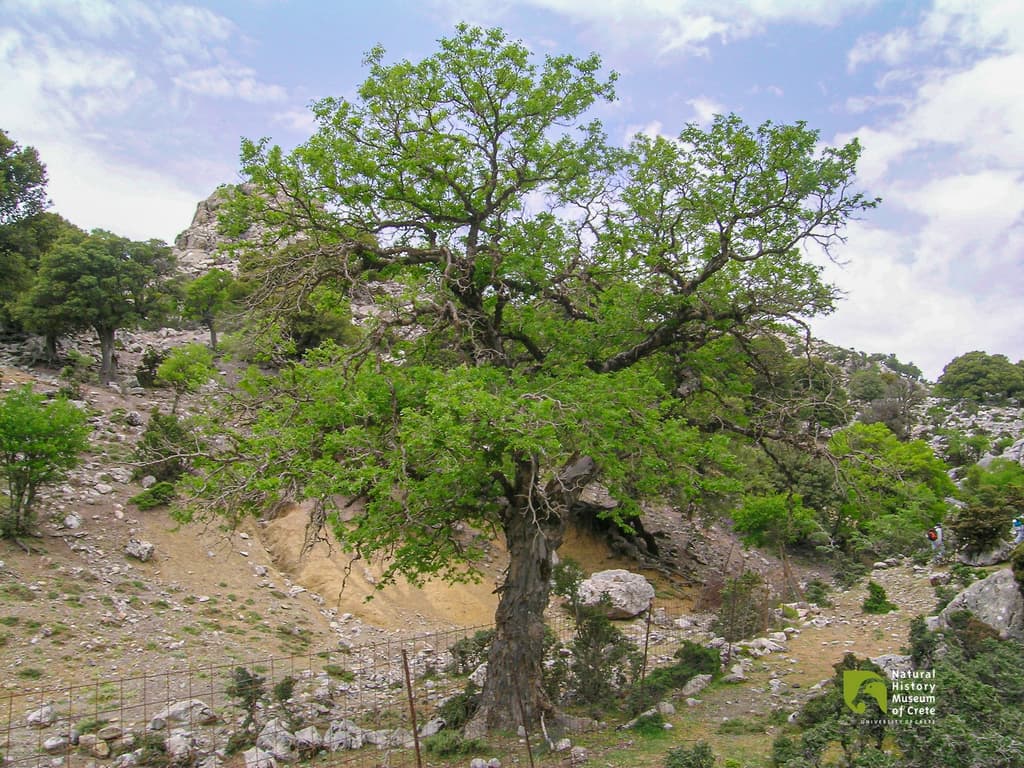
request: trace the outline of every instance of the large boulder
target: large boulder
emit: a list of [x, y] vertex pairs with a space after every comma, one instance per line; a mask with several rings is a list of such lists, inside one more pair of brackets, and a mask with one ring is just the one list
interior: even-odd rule
[[638, 616], [649, 608], [655, 595], [654, 587], [641, 575], [621, 569], [614, 569], [595, 573], [580, 584], [579, 593], [582, 604], [590, 606], [601, 605], [604, 594], [608, 597], [607, 616], [612, 619], [629, 619]]
[[1002, 563], [1009, 561], [1011, 555], [1016, 545], [1008, 541], [1000, 541], [996, 546], [991, 549], [981, 552], [962, 551], [957, 555], [960, 562], [973, 567], [985, 567]]
[[951, 600], [941, 613], [930, 622], [934, 629], [948, 628], [948, 617], [955, 612], [966, 610], [971, 612], [977, 618], [997, 630], [1001, 637], [1024, 640], [1024, 599], [1011, 569], [1006, 568], [997, 572], [983, 580], [973, 583]]

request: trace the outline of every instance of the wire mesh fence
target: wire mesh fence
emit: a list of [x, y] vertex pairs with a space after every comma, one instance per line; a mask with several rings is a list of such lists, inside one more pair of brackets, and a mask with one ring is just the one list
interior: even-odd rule
[[[354, 767], [450, 765], [425, 749], [425, 739], [436, 730], [439, 707], [466, 689], [465, 668], [454, 675], [460, 644], [490, 627], [482, 626], [408, 637], [346, 649], [261, 659], [244, 664], [192, 666], [138, 676], [0, 694], [0, 764], [7, 768], [66, 768], [106, 765], [122, 768], [145, 765], [246, 766], [238, 739], [252, 720], [277, 750], [295, 759], [319, 754], [318, 763]], [[667, 662], [686, 634], [685, 623], [675, 621], [692, 607], [682, 601], [658, 601], [642, 618], [619, 625], [623, 632], [643, 652], [649, 669]], [[521, 734], [490, 740], [479, 757], [500, 759], [503, 765], [559, 765], [563, 756], [547, 755], [538, 734], [525, 739]], [[555, 610], [549, 616], [549, 625], [561, 642], [571, 641], [575, 625], [566, 613]]]

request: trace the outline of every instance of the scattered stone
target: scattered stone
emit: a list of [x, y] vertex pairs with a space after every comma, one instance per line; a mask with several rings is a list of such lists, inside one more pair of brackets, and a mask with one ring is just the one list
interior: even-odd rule
[[585, 747], [575, 746], [570, 751], [570, 766], [578, 766], [586, 764], [589, 759], [589, 752]]
[[53, 724], [56, 720], [56, 713], [55, 708], [51, 705], [47, 704], [29, 713], [26, 717], [26, 721], [29, 726], [37, 728], [46, 728]]
[[149, 561], [152, 557], [156, 547], [150, 542], [144, 540], [130, 539], [125, 548], [125, 554], [143, 562]]
[[160, 730], [171, 725], [186, 725], [190, 727], [197, 725], [208, 725], [219, 721], [216, 713], [204, 702], [198, 699], [180, 700], [172, 704], [153, 717], [148, 726], [149, 730]]
[[710, 683], [712, 679], [712, 675], [708, 674], [703, 674], [692, 677], [681, 690], [680, 695], [684, 697], [694, 697], [705, 689]]
[[245, 768], [276, 768], [277, 764], [273, 756], [269, 753], [257, 747], [254, 747], [247, 750], [243, 753]]
[[151, 475], [145, 475], [141, 480], [141, 485], [143, 489], [148, 489], [154, 486], [157, 482], [156, 476]]
[[268, 721], [258, 736], [256, 742], [257, 747], [271, 754], [276, 760], [284, 762], [291, 762], [298, 759], [296, 737], [284, 725], [279, 719], [274, 718]]

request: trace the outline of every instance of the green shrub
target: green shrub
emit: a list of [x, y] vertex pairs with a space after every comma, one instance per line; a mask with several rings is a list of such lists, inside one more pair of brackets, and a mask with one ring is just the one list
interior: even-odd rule
[[166, 505], [172, 502], [176, 496], [175, 487], [172, 483], [164, 481], [159, 481], [149, 488], [142, 491], [129, 499], [130, 502], [136, 504], [140, 510], [147, 510]]
[[578, 565], [567, 559], [554, 568], [554, 592], [565, 598], [575, 620], [574, 636], [569, 645], [571, 653], [568, 670], [567, 693], [574, 702], [588, 706], [594, 712], [616, 707], [620, 702], [620, 698], [636, 680], [642, 659], [636, 647], [606, 616], [607, 597], [595, 606], [584, 605], [579, 595], [579, 586], [582, 580], [582, 572]]
[[279, 681], [274, 685], [273, 692], [274, 699], [279, 702], [285, 702], [292, 698], [296, 682], [294, 677], [290, 676], [286, 676]]
[[757, 635], [768, 627], [768, 591], [761, 576], [753, 571], [746, 571], [739, 576], [728, 580], [722, 592], [722, 604], [711, 630], [724, 637], [728, 642], [732, 643]]
[[699, 741], [692, 747], [679, 746], [669, 751], [664, 764], [664, 768], [714, 768], [715, 756], [709, 745], [703, 741]]
[[807, 602], [815, 604], [821, 607], [831, 607], [833, 604], [828, 595], [830, 588], [828, 584], [819, 579], [814, 579], [807, 583], [805, 591], [805, 598]]
[[1024, 596], [1024, 543], [1016, 547], [1013, 551], [1010, 559], [1012, 571], [1019, 589]]
[[147, 346], [141, 358], [140, 364], [136, 369], [135, 374], [140, 386], [146, 388], [151, 388], [156, 386], [157, 370], [161, 363], [166, 359], [167, 353], [156, 349], [150, 346]]
[[898, 609], [898, 606], [888, 600], [884, 588], [880, 585], [873, 581], [869, 581], [868, 586], [868, 595], [863, 602], [862, 609], [864, 613], [871, 614], [884, 614]]
[[485, 743], [476, 739], [467, 739], [454, 730], [445, 729], [432, 736], [428, 737], [424, 740], [425, 751], [440, 758], [444, 759], [463, 756], [484, 751], [488, 748]]
[[462, 729], [469, 721], [475, 713], [479, 705], [480, 692], [471, 680], [464, 691], [446, 700], [438, 709], [437, 713], [439, 718], [443, 719], [448, 729], [457, 730]]
[[155, 408], [151, 414], [148, 424], [136, 448], [135, 457], [139, 466], [135, 473], [139, 477], [152, 474], [158, 481], [174, 482], [191, 469], [191, 462], [187, 457], [195, 453], [199, 447], [194, 434], [183, 421], [173, 414], [164, 414]]
[[674, 653], [678, 663], [653, 669], [646, 677], [633, 685], [626, 698], [627, 711], [639, 712], [662, 700], [671, 691], [681, 689], [694, 677], [701, 674], [709, 674], [716, 678], [721, 675], [721, 661], [719, 652], [688, 640]]
[[85, 415], [79, 408], [62, 398], [47, 403], [43, 396], [34, 393], [29, 384], [10, 391], [0, 397], [0, 467], [5, 483], [6, 498], [0, 510], [0, 537], [15, 537], [32, 533], [35, 526], [35, 502], [38, 490], [61, 480], [69, 470], [78, 464], [79, 454], [87, 448], [89, 430]]
[[909, 632], [909, 648], [905, 649], [911, 657], [915, 669], [931, 668], [940, 642], [937, 634], [929, 630], [923, 616], [917, 616], [911, 620]]
[[493, 629], [479, 630], [472, 636], [463, 638], [454, 643], [449, 650], [452, 660], [447, 669], [450, 674], [457, 675], [465, 675], [470, 674], [474, 671], [486, 660], [489, 649], [495, 633]]
[[59, 376], [63, 384], [61, 388], [61, 394], [71, 399], [82, 399], [82, 385], [88, 383], [92, 380], [91, 366], [95, 363], [93, 359], [72, 349], [67, 352], [67, 363], [61, 370]]
[[662, 735], [666, 733], [666, 722], [664, 716], [658, 712], [654, 712], [639, 715], [632, 724], [631, 729], [643, 736], [649, 737]]

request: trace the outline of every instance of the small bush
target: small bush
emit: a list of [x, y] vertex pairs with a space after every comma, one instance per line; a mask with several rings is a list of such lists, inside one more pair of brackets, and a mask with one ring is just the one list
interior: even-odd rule
[[154, 409], [136, 449], [135, 457], [139, 465], [135, 475], [139, 476], [152, 475], [159, 481], [174, 482], [191, 469], [191, 463], [186, 457], [198, 450], [195, 435], [175, 414], [164, 414]]
[[884, 614], [898, 609], [898, 606], [888, 600], [884, 588], [880, 585], [873, 581], [869, 581], [868, 586], [868, 595], [864, 601], [862, 607], [863, 612], [869, 614]]
[[675, 656], [679, 661], [674, 664], [652, 670], [645, 679], [637, 682], [628, 693], [626, 700], [627, 709], [631, 712], [639, 712], [662, 700], [669, 692], [683, 687], [694, 677], [701, 674], [709, 674], [717, 678], [721, 673], [721, 665], [719, 653], [714, 649], [704, 647], [691, 641], [684, 641], [683, 646], [675, 652]]
[[813, 579], [807, 585], [805, 592], [805, 598], [808, 602], [813, 603], [821, 607], [831, 607], [833, 604], [828, 595], [830, 588], [828, 584], [819, 579]]
[[147, 510], [166, 505], [173, 501], [176, 495], [175, 487], [171, 482], [161, 481], [148, 488], [128, 500], [137, 505], [140, 510]]
[[452, 661], [447, 670], [450, 674], [459, 675], [465, 675], [470, 674], [478, 668], [485, 660], [495, 633], [493, 629], [479, 630], [470, 637], [462, 638], [451, 646], [450, 651]]
[[1011, 555], [1010, 561], [1015, 580], [1023, 596], [1024, 594], [1024, 543], [1015, 548]]
[[465, 690], [445, 701], [438, 709], [437, 714], [439, 718], [443, 719], [447, 729], [458, 730], [464, 727], [476, 712], [479, 705], [480, 693], [474, 683], [469, 682]]
[[967, 659], [973, 659], [984, 651], [987, 641], [999, 641], [999, 632], [976, 617], [970, 611], [957, 611], [950, 614], [947, 618], [948, 625], [955, 631], [955, 638]]
[[692, 747], [677, 747], [669, 751], [664, 764], [664, 768], [714, 768], [715, 756], [707, 742], [699, 741]]
[[739, 576], [728, 580], [722, 591], [722, 605], [711, 630], [722, 636], [730, 643], [752, 637], [765, 630], [768, 624], [768, 591], [761, 576], [754, 571], [746, 571]]
[[443, 730], [438, 733], [423, 740], [426, 752], [443, 759], [458, 757], [483, 751], [487, 748], [485, 743], [479, 740], [465, 738], [454, 730]]
[[663, 715], [657, 711], [652, 713], [643, 714], [636, 718], [631, 727], [632, 730], [645, 737], [650, 737], [664, 735], [666, 732], [665, 728], [666, 722]]
[[924, 617], [918, 616], [910, 621], [909, 642], [909, 652], [915, 669], [921, 669], [930, 668], [933, 664], [939, 643], [939, 639], [936, 633], [932, 632], [928, 629]]
[[353, 682], [355, 679], [355, 673], [347, 669], [340, 665], [334, 664], [326, 664], [324, 667], [324, 671], [331, 677], [341, 680], [343, 682]]
[[161, 363], [166, 359], [167, 353], [156, 349], [148, 345], [143, 354], [139, 365], [136, 369], [135, 374], [140, 386], [146, 388], [151, 388], [156, 386], [157, 370]]
[[274, 685], [273, 692], [274, 699], [279, 702], [285, 702], [292, 698], [296, 682], [294, 677], [290, 676], [286, 676]]

